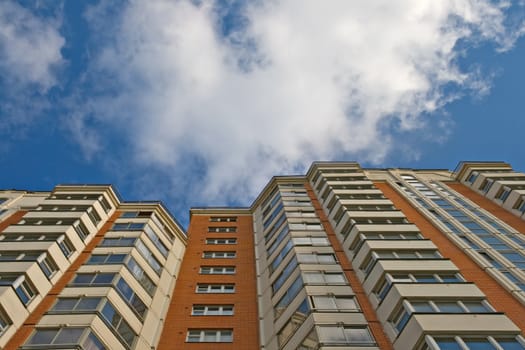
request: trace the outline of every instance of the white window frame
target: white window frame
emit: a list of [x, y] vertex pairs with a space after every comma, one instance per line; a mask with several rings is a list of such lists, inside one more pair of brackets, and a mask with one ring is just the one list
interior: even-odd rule
[[195, 293], [200, 294], [231, 294], [235, 293], [235, 284], [197, 284]]
[[220, 244], [228, 245], [232, 245], [237, 244], [237, 239], [235, 238], [207, 238], [206, 240], [206, 244], [211, 245], [222, 245]]
[[209, 259], [231, 259], [236, 258], [236, 252], [234, 251], [206, 251], [202, 253], [202, 258]]
[[230, 316], [234, 315], [234, 304], [216, 305], [202, 305], [193, 305], [191, 315], [194, 316]]
[[201, 274], [212, 275], [232, 275], [236, 273], [236, 267], [234, 266], [201, 266], [200, 269], [199, 273]]
[[233, 343], [233, 329], [190, 329], [187, 333], [186, 342], [191, 343], [211, 342], [216, 343]]

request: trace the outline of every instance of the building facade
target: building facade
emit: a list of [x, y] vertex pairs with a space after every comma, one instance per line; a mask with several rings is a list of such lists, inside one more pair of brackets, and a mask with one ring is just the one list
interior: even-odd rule
[[274, 176], [249, 208], [192, 208], [188, 235], [160, 203], [122, 202], [110, 186], [58, 186], [51, 192], [2, 191], [0, 197], [0, 349], [277, 349], [326, 350], [347, 349], [446, 350], [489, 349], [504, 350], [525, 349], [525, 176], [503, 162], [461, 162], [455, 171], [435, 169], [364, 169], [356, 162], [316, 162], [304, 176]]
[[157, 346], [179, 271], [187, 240], [183, 230], [161, 204], [156, 202], [122, 202], [111, 186], [58, 186], [51, 192], [1, 191], [0, 196], [1, 205], [0, 240], [0, 349], [151, 349]]

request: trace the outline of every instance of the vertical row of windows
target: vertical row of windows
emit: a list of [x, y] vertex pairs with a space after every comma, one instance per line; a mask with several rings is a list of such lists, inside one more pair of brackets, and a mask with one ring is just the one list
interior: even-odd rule
[[[62, 348], [74, 346], [80, 346], [84, 349], [97, 350], [107, 349], [88, 327], [50, 326], [37, 328], [21, 348], [31, 347], [46, 348]], [[70, 257], [75, 249], [65, 234], [46, 233], [42, 234], [30, 233], [23, 233], [14, 235], [4, 236], [4, 240], [13, 242], [20, 241], [55, 241], [66, 258]], [[30, 225], [71, 225], [78, 236], [83, 242], [91, 234], [83, 221], [77, 218], [30, 218], [22, 220], [19, 224]], [[61, 312], [65, 311], [90, 312], [101, 306], [101, 297], [58, 299], [56, 304], [50, 312]], [[33, 285], [25, 275], [17, 276], [1, 276], [0, 283], [6, 285], [10, 282], [20, 300], [26, 305], [32, 301], [37, 293]], [[113, 329], [119, 339], [128, 347], [132, 346], [135, 335], [129, 326], [122, 319], [118, 320], [116, 311], [110, 315], [101, 308], [101, 315], [109, 327]], [[68, 211], [85, 212], [89, 221], [96, 227], [102, 222], [101, 216], [93, 206], [83, 205], [54, 205], [46, 202], [35, 210], [44, 211]], [[31, 252], [24, 252], [23, 260], [35, 260], [46, 277], [51, 279], [58, 270], [57, 264], [47, 252]], [[69, 194], [57, 193], [47, 199], [70, 200], [98, 200], [106, 214], [113, 208], [103, 194]], [[89, 276], [78, 276], [74, 279], [80, 284], [92, 283], [96, 284], [106, 282], [111, 278], [111, 274], [97, 275], [93, 274]], [[5, 323], [0, 314], [0, 330], [3, 330]], [[11, 254], [4, 252], [0, 258], [8, 259]]]
[[[186, 342], [191, 343], [211, 342], [212, 343], [229, 343], [233, 342], [233, 329], [212, 328], [192, 329], [188, 329], [186, 337]], [[192, 305], [191, 316], [232, 316], [234, 313], [234, 304], [218, 304], [209, 305], [197, 304]], [[235, 293], [235, 283], [218, 284], [212, 283], [197, 283], [195, 293], [202, 294], [228, 294]], [[236, 266], [210, 266], [200, 265], [199, 274], [204, 275], [232, 275], [236, 273]], [[236, 251], [209, 250], [202, 252], [201, 259], [235, 259], [237, 255]], [[237, 244], [237, 237], [207, 237], [205, 241], [206, 245], [232, 245]], [[208, 233], [233, 233], [237, 232], [237, 226], [208, 226]], [[237, 216], [213, 216], [209, 218], [209, 222], [216, 222], [233, 223], [237, 222]]]
[[[272, 290], [274, 295], [279, 293], [280, 297], [274, 306], [274, 320], [278, 319], [292, 303], [301, 302], [277, 332], [278, 347], [283, 348], [302, 325], [312, 311], [327, 312], [355, 312], [360, 311], [353, 296], [347, 295], [314, 295], [306, 297], [301, 301], [296, 299], [303, 295], [301, 291], [305, 285], [322, 285], [331, 286], [348, 284], [344, 273], [331, 268], [324, 270], [322, 265], [333, 265], [338, 263], [335, 255], [332, 250], [327, 249], [330, 243], [317, 216], [306, 191], [302, 190], [290, 196], [281, 191], [288, 221], [283, 227], [279, 218], [266, 235], [268, 257], [273, 256], [268, 265], [271, 274], [278, 269], [279, 275], [273, 277]], [[323, 342], [323, 346], [356, 344], [355, 339], [350, 340], [346, 339], [340, 342]], [[311, 339], [310, 346], [320, 344], [316, 329], [313, 333], [316, 340]], [[298, 270], [298, 264], [307, 264], [300, 272], [299, 276], [293, 273]], [[296, 207], [311, 207], [307, 209], [294, 209], [289, 211], [289, 206]], [[326, 332], [338, 328], [334, 325], [326, 328]], [[314, 247], [323, 247], [322, 252], [314, 251]], [[284, 267], [280, 267], [286, 259], [288, 261]], [[297, 252], [293, 251], [295, 247], [300, 247]], [[290, 231], [295, 231], [291, 238]], [[283, 292], [283, 285], [288, 286]], [[306, 235], [300, 231], [307, 231]], [[277, 228], [279, 224], [282, 228]]]
[[[440, 193], [433, 192], [431, 197], [422, 192], [422, 188], [428, 189], [428, 187], [413, 177], [409, 181], [419, 193], [414, 195], [424, 195], [438, 208], [433, 207], [424, 201], [420, 202], [430, 214], [445, 225], [452, 233], [456, 235], [465, 243], [472, 248], [471, 252], [475, 252], [487, 262], [508, 278], [519, 288], [525, 291], [525, 284], [519, 276], [515, 276], [504, 266], [505, 262], [521, 269], [525, 267], [525, 256], [516, 250], [522, 248], [525, 243], [518, 234], [504, 227], [488, 214], [459, 198], [451, 191], [432, 181], [431, 185]], [[439, 213], [437, 208], [446, 212], [453, 219], [450, 219]], [[480, 188], [484, 190], [487, 185], [485, 181]], [[492, 228], [486, 227], [479, 223], [479, 220]], [[507, 237], [513, 244], [502, 238]], [[512, 245], [517, 244], [519, 248]], [[459, 203], [458, 207], [455, 202]]]

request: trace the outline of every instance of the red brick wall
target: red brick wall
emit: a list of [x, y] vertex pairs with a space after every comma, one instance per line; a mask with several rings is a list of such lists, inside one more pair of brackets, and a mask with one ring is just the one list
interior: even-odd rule
[[[422, 215], [404, 198], [400, 195], [387, 183], [375, 183], [376, 186], [383, 191], [384, 195], [392, 201], [397, 209], [401, 210], [411, 222], [418, 226], [424, 237], [432, 240], [444, 257], [449, 259], [461, 270], [461, 274], [469, 281], [475, 283], [487, 297], [487, 299], [498, 312], [503, 312], [523, 331], [525, 331], [525, 307], [506, 290], [493, 278], [489, 275], [465, 253], [452, 242], [426, 218]], [[456, 190], [456, 187], [450, 186]]]
[[[236, 222], [209, 222], [209, 216], [203, 215], [193, 215], [190, 222], [188, 243], [175, 288], [159, 345], [158, 350], [179, 349], [193, 349], [197, 350], [222, 349], [259, 349], [259, 342], [255, 262], [253, 224], [252, 217], [248, 215], [239, 215]], [[186, 343], [186, 337], [188, 329], [233, 329], [233, 343]], [[192, 304], [234, 304], [234, 316], [191, 316]], [[232, 294], [195, 294], [197, 283], [234, 283], [236, 292]], [[236, 266], [236, 275], [199, 275], [199, 269], [200, 265], [213, 266]], [[201, 254], [205, 251], [236, 251], [237, 257], [233, 259], [203, 259]], [[206, 245], [206, 238], [237, 238], [237, 245]], [[208, 226], [218, 227], [223, 226], [237, 226], [237, 233], [208, 233]]]
[[316, 212], [320, 219], [327, 234], [329, 240], [335, 252], [337, 258], [355, 294], [357, 300], [360, 305], [365, 318], [369, 322], [369, 327], [380, 349], [389, 350], [394, 348], [384, 332], [381, 324], [363, 289], [361, 284], [354, 271], [352, 266], [345, 253], [337, 237], [313, 190], [307, 182], [306, 186], [308, 193]]

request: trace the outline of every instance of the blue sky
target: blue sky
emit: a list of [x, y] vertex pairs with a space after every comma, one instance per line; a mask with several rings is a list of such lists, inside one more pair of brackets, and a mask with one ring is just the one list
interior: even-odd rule
[[184, 224], [189, 206], [250, 204], [272, 175], [302, 173], [315, 160], [355, 160], [368, 167], [405, 167], [454, 168], [460, 160], [505, 160], [519, 170], [525, 170], [523, 151], [525, 92], [522, 85], [525, 80], [525, 10], [523, 1], [475, 1], [371, 0], [366, 2], [285, 0], [277, 1], [201, 1], [135, 0], [66, 1], [10, 0], [0, 2], [0, 134], [1, 188], [48, 190], [58, 183], [112, 183], [126, 200], [161, 199]]

